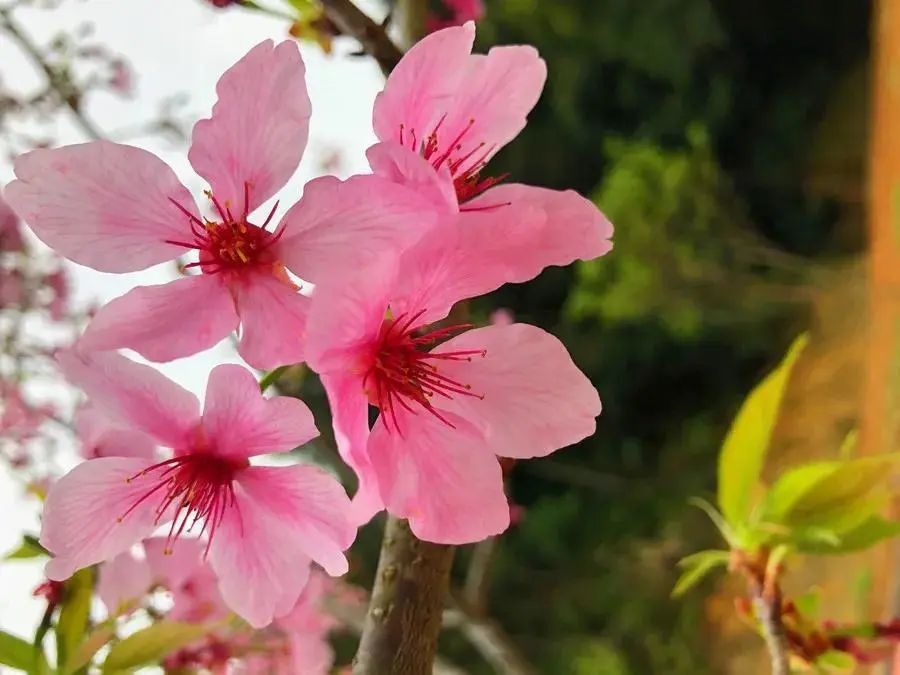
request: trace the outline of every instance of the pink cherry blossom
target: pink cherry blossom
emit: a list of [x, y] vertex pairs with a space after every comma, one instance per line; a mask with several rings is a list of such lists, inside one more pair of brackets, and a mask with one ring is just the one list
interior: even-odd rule
[[263, 644], [268, 644], [270, 649], [254, 653], [250, 653], [243, 658], [237, 672], [249, 675], [328, 675], [334, 660], [334, 653], [328, 640], [328, 633], [337, 626], [337, 621], [324, 610], [323, 603], [331, 585], [331, 580], [319, 572], [313, 572], [307, 585], [294, 607], [288, 614], [276, 620], [268, 640], [263, 639]]
[[106, 272], [134, 272], [196, 250], [199, 259], [186, 266], [200, 273], [162, 285], [137, 287], [99, 310], [82, 339], [84, 350], [131, 348], [152, 361], [166, 361], [196, 353], [214, 345], [241, 325], [239, 353], [254, 367], [267, 368], [302, 360], [308, 298], [299, 292], [286, 270], [314, 285], [378, 259], [418, 238], [430, 222], [417, 197], [398, 185], [374, 176], [355, 176], [343, 182], [330, 176], [307, 183], [302, 199], [287, 211], [277, 227], [269, 231], [278, 204], [261, 219], [252, 214], [287, 182], [296, 169], [306, 147], [311, 109], [306, 87], [304, 65], [294, 41], [274, 45], [270, 39], [254, 47], [219, 79], [212, 117], [196, 123], [188, 157], [195, 171], [209, 183], [212, 218], [202, 218], [191, 195], [165, 163], [149, 152], [134, 147], [101, 141], [27, 153], [15, 161], [16, 178], [5, 191], [10, 204], [44, 242], [71, 261]]
[[441, 0], [443, 11], [435, 14], [431, 14], [427, 17], [426, 24], [427, 32], [431, 33], [441, 29], [453, 26], [462, 25], [469, 21], [479, 21], [485, 16], [485, 8], [483, 0]]
[[[601, 406], [596, 390], [573, 363], [562, 343], [542, 330], [522, 323], [473, 329], [468, 325], [433, 327], [428, 325], [446, 315], [446, 308], [485, 285], [494, 286], [499, 271], [477, 266], [477, 249], [460, 256], [466, 249], [432, 250], [428, 258], [419, 258], [423, 251], [418, 245], [401, 258], [400, 270], [386, 266], [377, 275], [371, 270], [360, 283], [323, 288], [313, 302], [309, 337], [309, 363], [319, 374], [329, 396], [339, 450], [360, 478], [360, 489], [354, 500], [355, 516], [363, 521], [384, 505], [392, 514], [408, 519], [413, 532], [423, 540], [453, 544], [473, 542], [507, 529], [510, 519], [498, 457], [514, 458], [540, 457], [592, 435]], [[370, 434], [367, 408], [371, 402], [381, 412]], [[466, 265], [468, 257], [476, 258], [476, 265]]]
[[261, 454], [286, 452], [318, 435], [309, 409], [299, 400], [285, 397], [263, 398], [253, 374], [240, 366], [219, 365], [210, 373], [202, 415], [196, 397], [152, 369], [111, 352], [85, 354], [74, 351], [60, 354], [58, 360], [66, 377], [85, 391], [91, 402], [118, 425], [144, 433], [173, 452], [165, 461], [138, 457], [104, 457], [83, 462], [52, 486], [45, 504], [41, 542], [54, 556], [45, 569], [50, 579], [65, 579], [77, 569], [116, 557], [167, 523], [170, 547], [186, 534], [198, 529], [225, 603], [256, 628], [291, 610], [305, 584], [310, 560], [316, 561], [331, 574], [340, 575], [348, 571], [344, 552], [354, 540], [355, 529], [348, 519], [349, 501], [339, 483], [316, 467], [298, 465], [278, 467], [251, 466], [249, 458]]
[[[444, 228], [458, 231], [450, 235], [469, 240], [465, 250], [477, 253], [480, 265], [494, 268], [506, 283], [530, 280], [548, 265], [564, 265], [605, 255], [612, 247], [613, 226], [593, 203], [572, 191], [558, 191], [512, 183], [499, 185], [501, 178], [483, 177], [489, 159], [524, 128], [527, 115], [539, 99], [546, 77], [546, 67], [536, 50], [528, 46], [493, 47], [487, 55], [471, 54], [475, 30], [473, 23], [432, 33], [411, 48], [391, 74], [374, 107], [374, 127], [380, 142], [367, 152], [374, 173], [411, 188], [428, 200]], [[417, 246], [449, 252], [453, 247], [424, 236]], [[432, 254], [424, 253], [417, 258], [427, 260]]]
[[5, 252], [19, 252], [23, 250], [24, 244], [19, 227], [19, 221], [16, 215], [4, 200], [2, 194], [0, 194], [0, 253]]

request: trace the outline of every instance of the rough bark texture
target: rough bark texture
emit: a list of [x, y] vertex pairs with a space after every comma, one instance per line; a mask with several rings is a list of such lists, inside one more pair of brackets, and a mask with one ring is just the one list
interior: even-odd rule
[[420, 541], [412, 534], [406, 521], [388, 517], [374, 587], [363, 633], [353, 668], [354, 675], [430, 675], [434, 661], [454, 551], [453, 547]]

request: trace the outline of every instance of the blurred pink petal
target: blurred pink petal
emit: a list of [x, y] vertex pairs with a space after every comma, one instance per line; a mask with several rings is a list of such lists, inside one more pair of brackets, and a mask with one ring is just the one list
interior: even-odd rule
[[484, 0], [441, 0], [445, 10], [437, 14], [429, 14], [426, 18], [426, 30], [430, 33], [450, 26], [461, 25], [468, 21], [479, 21], [485, 16], [485, 10]]
[[130, 348], [152, 361], [169, 361], [203, 351], [215, 345], [238, 327], [239, 320], [231, 294], [219, 275], [201, 275], [185, 277], [162, 285], [137, 287], [103, 306], [92, 319], [78, 343], [84, 350], [108, 350]]
[[80, 455], [86, 459], [94, 459], [102, 457], [133, 457], [151, 459], [155, 456], [156, 445], [152, 438], [141, 432], [115, 426], [107, 416], [92, 406], [84, 406], [77, 411], [74, 417], [74, 426], [80, 442]]
[[150, 589], [153, 581], [147, 559], [135, 556], [130, 550], [122, 553], [99, 566], [98, 575], [97, 594], [106, 607], [109, 616], [117, 616], [142, 598]]
[[179, 223], [172, 200], [192, 214], [197, 214], [193, 199], [169, 167], [153, 154], [139, 148], [102, 141], [51, 149], [38, 149], [17, 157], [14, 165], [17, 178], [6, 187], [5, 196], [10, 205], [44, 243], [74, 262], [105, 272], [133, 272], [176, 258], [184, 249], [167, 241], [184, 238], [184, 229]]
[[3, 198], [2, 192], [0, 195], [0, 252], [18, 252], [24, 250], [24, 242], [19, 227], [19, 219]]
[[[216, 88], [218, 97], [211, 118], [197, 122], [193, 131], [192, 145], [188, 157], [196, 172], [208, 181], [213, 192], [224, 205], [229, 205], [236, 212], [251, 213], [283, 187], [296, 170], [307, 144], [311, 107], [306, 87], [304, 65], [295, 41], [285, 41], [275, 45], [271, 39], [257, 45], [221, 76]], [[245, 186], [248, 182], [251, 187], [249, 194], [250, 204], [245, 203]]]

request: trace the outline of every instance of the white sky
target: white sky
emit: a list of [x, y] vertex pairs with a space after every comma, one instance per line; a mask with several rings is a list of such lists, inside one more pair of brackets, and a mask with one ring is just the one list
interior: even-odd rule
[[[88, 101], [87, 114], [105, 131], [134, 127], [156, 115], [158, 101], [180, 91], [190, 96], [186, 111], [206, 118], [214, 101], [214, 86], [219, 75], [254, 45], [266, 38], [282, 39], [287, 29], [286, 22], [242, 10], [217, 11], [199, 0], [69, 0], [55, 11], [20, 9], [15, 15], [34, 39], [42, 43], [60, 30], [91, 22], [96, 28], [94, 39], [126, 57], [136, 74], [136, 92], [132, 100], [121, 100], [101, 92]], [[340, 176], [366, 171], [364, 151], [374, 140], [371, 125], [371, 105], [383, 81], [376, 65], [368, 59], [340, 57], [356, 48], [352, 41], [337, 41], [333, 57], [326, 56], [314, 45], [301, 44], [313, 108], [309, 147], [299, 172], [281, 194], [281, 214], [300, 196], [303, 183], [321, 173], [320, 158], [338, 148], [341, 152]], [[31, 591], [42, 579], [40, 564], [13, 562], [0, 564], [0, 629], [30, 638], [41, 614], [42, 604], [31, 598]], [[137, 285], [163, 282], [175, 276], [171, 264], [131, 275], [110, 275], [71, 265], [75, 303], [106, 302]], [[23, 532], [37, 532], [36, 502], [23, 498], [21, 488], [0, 468], [0, 553], [15, 548]], [[201, 396], [209, 370], [220, 362], [240, 362], [227, 342], [208, 352], [160, 366], [165, 374]], [[192, 172], [186, 158], [187, 147], [174, 147], [170, 141], [147, 137], [127, 141], [157, 153], [172, 166], [184, 183], [198, 198], [205, 185]], [[0, 75], [8, 88], [32, 87], [39, 75], [10, 41], [0, 35]], [[62, 144], [86, 140], [64, 119], [56, 135]], [[359, 0], [358, 5], [376, 18], [382, 11], [376, 0]], [[0, 164], [0, 185], [12, 178], [11, 166]]]

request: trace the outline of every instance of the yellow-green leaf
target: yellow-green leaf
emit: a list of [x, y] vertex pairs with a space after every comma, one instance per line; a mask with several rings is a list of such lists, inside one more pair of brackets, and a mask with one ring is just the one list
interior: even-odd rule
[[90, 567], [77, 572], [67, 581], [65, 586], [64, 601], [60, 609], [59, 616], [56, 627], [56, 636], [58, 659], [59, 664], [67, 665], [69, 655], [73, 653], [84, 638], [87, 630], [93, 589], [93, 573]]
[[793, 529], [818, 528], [830, 531], [839, 536], [859, 526], [877, 512], [888, 496], [888, 481], [900, 456], [892, 454], [843, 461], [810, 463], [793, 468], [781, 476], [772, 487], [766, 498], [762, 517], [765, 522], [782, 525]]
[[714, 550], [706, 550], [688, 556], [679, 561], [678, 566], [684, 570], [675, 585], [672, 592], [672, 597], [679, 597], [693, 587], [718, 566], [728, 564], [731, 555], [728, 551]]
[[86, 638], [78, 647], [61, 670], [64, 675], [71, 675], [88, 664], [97, 652], [115, 636], [115, 628], [108, 622], [96, 628], [92, 633], [90, 633]]
[[18, 670], [27, 672], [31, 671], [35, 658], [36, 652], [34, 646], [27, 641], [23, 639], [0, 630], [0, 664], [5, 665]]
[[167, 621], [160, 621], [127, 637], [114, 645], [110, 650], [102, 667], [102, 672], [106, 675], [132, 670], [144, 665], [157, 662], [169, 654], [202, 637], [210, 631], [209, 626]]
[[845, 554], [865, 550], [886, 539], [900, 535], [900, 521], [888, 521], [877, 515], [872, 515], [855, 527], [837, 536], [835, 542], [805, 542], [798, 545], [798, 550], [804, 553], [823, 554]]
[[851, 673], [855, 671], [857, 665], [855, 660], [849, 653], [832, 650], [824, 653], [816, 660], [815, 665], [826, 670], [826, 672], [833, 673]]
[[34, 537], [26, 535], [23, 539], [22, 544], [5, 556], [5, 560], [28, 559], [47, 555], [47, 551], [42, 547]]
[[794, 342], [778, 367], [753, 389], [739, 410], [724, 441], [719, 457], [718, 476], [718, 497], [719, 507], [727, 521], [735, 525], [741, 525], [747, 521], [751, 508], [752, 491], [758, 483], [775, 424], [792, 367], [808, 340], [806, 335], [801, 335]]

